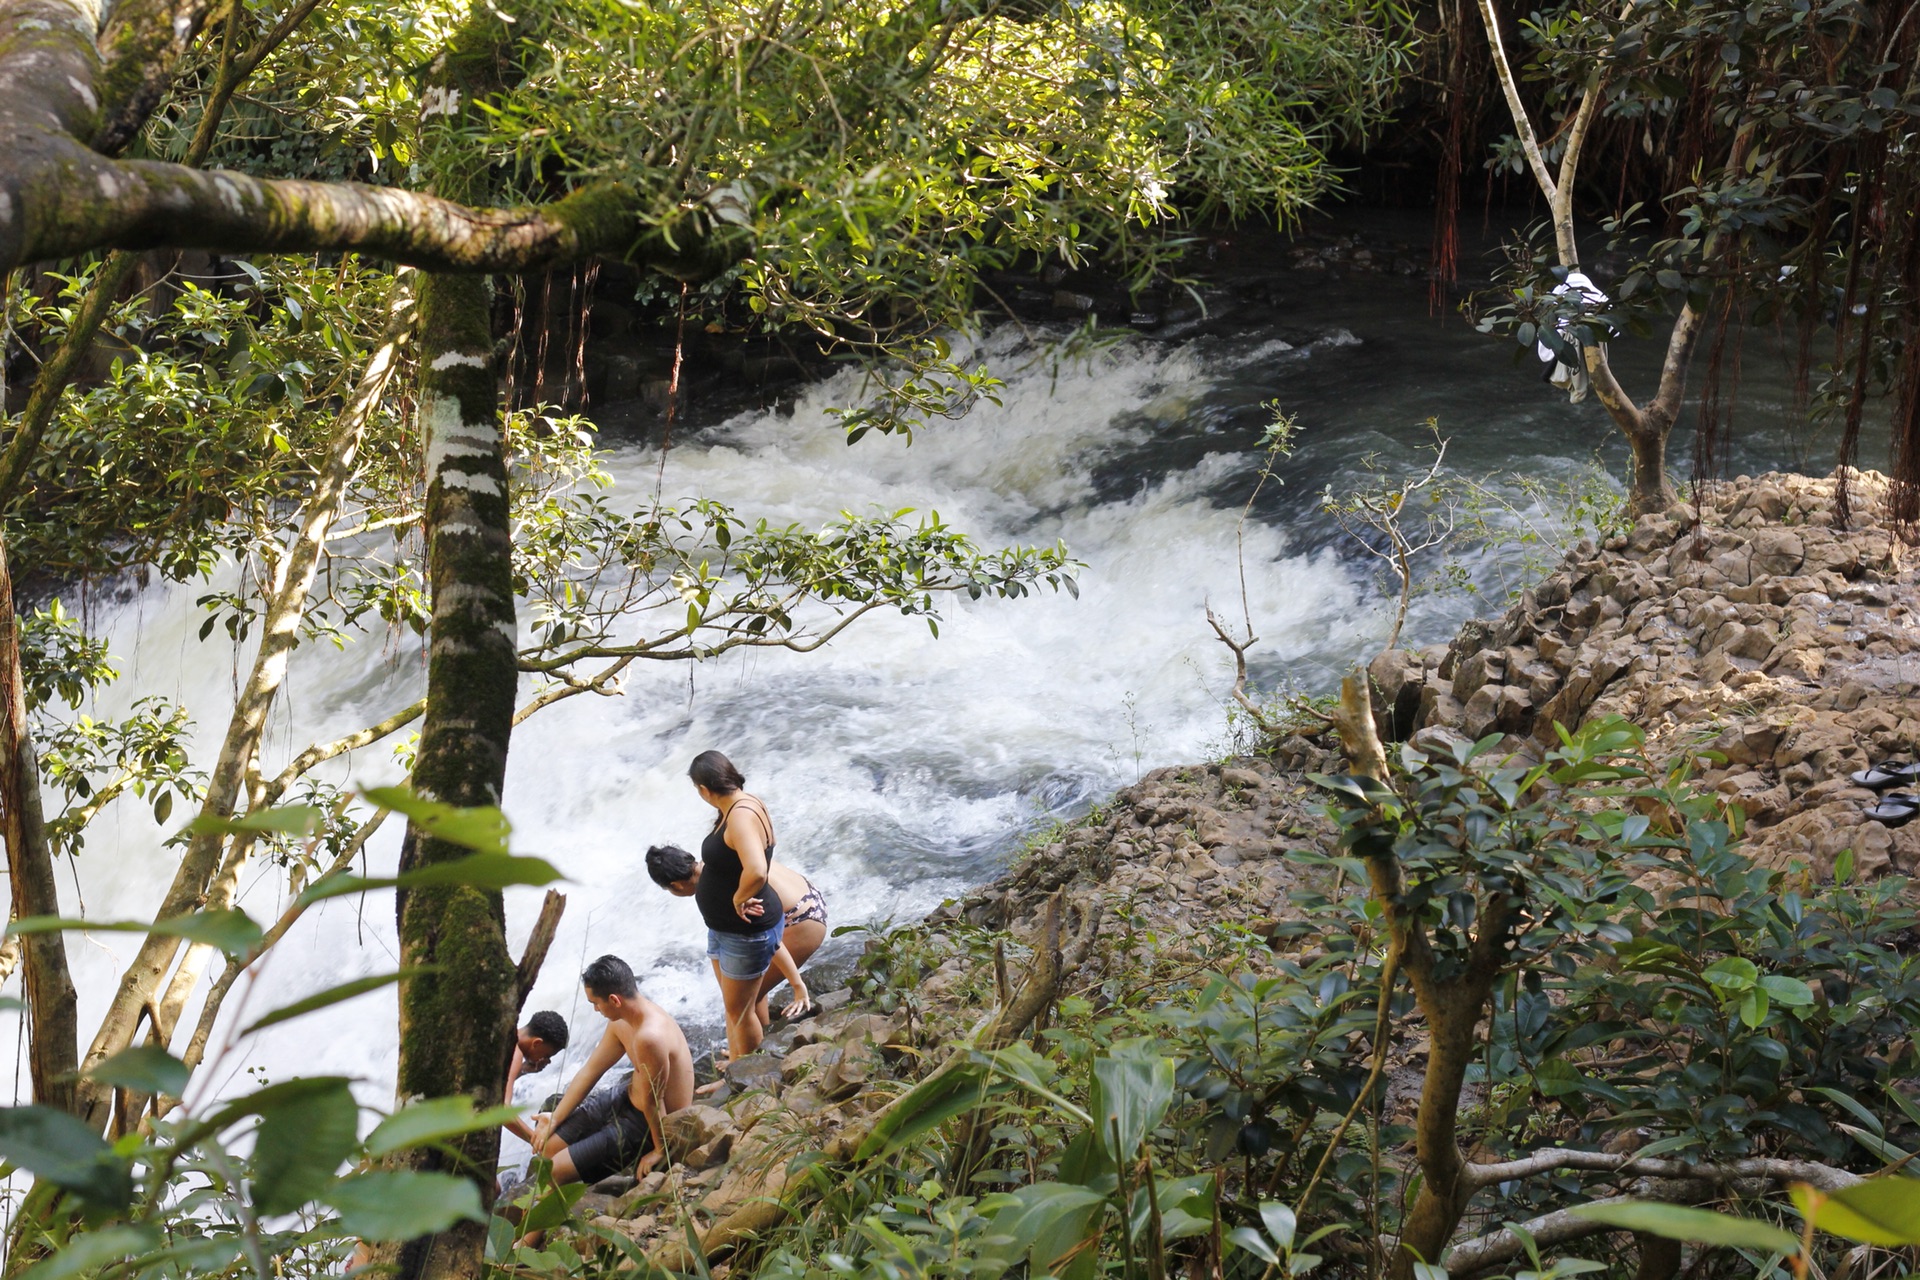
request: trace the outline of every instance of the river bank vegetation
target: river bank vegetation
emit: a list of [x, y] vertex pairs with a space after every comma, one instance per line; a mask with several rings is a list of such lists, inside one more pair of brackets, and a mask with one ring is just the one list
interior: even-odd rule
[[[513, 729], [557, 702], [619, 693], [636, 663], [699, 663], [742, 648], [812, 652], [876, 612], [940, 623], [946, 602], [1075, 590], [1080, 564], [1063, 544], [991, 547], [910, 508], [806, 527], [700, 496], [612, 494], [585, 393], [588, 299], [604, 262], [673, 342], [660, 449], [669, 447], [687, 327], [777, 336], [866, 372], [838, 419], [848, 443], [962, 416], [1001, 384], [954, 344], [1006, 280], [1099, 272], [1135, 300], [1189, 289], [1195, 235], [1247, 219], [1286, 222], [1335, 191], [1334, 149], [1359, 150], [1436, 93], [1445, 109], [1441, 242], [1458, 210], [1476, 67], [1500, 86], [1513, 134], [1490, 154], [1537, 183], [1550, 219], [1474, 315], [1581, 373], [1633, 446], [1629, 535], [1668, 557], [1659, 591], [1589, 590], [1594, 621], [1692, 608], [1684, 589], [1781, 593], [1701, 634], [1728, 689], [1786, 677], [1770, 646], [1871, 578], [1885, 607], [1912, 596], [1898, 553], [1920, 493], [1920, 246], [1914, 198], [1920, 21], [1894, 4], [1630, 6], [1616, 15], [1321, 0], [1276, 4], [586, 3], [426, 7], [0, 0], [0, 267], [8, 271], [0, 349], [0, 792], [12, 899], [3, 969], [19, 973], [30, 1099], [0, 1111], [0, 1154], [28, 1188], [11, 1202], [5, 1270], [37, 1278], [309, 1274], [360, 1264], [404, 1279], [493, 1275], [1072, 1276], [1466, 1275], [1528, 1264], [1532, 1276], [1892, 1275], [1916, 1240], [1913, 912], [1898, 858], [1833, 822], [1802, 865], [1762, 857], [1754, 836], [1858, 753], [1913, 749], [1903, 717], [1835, 742], [1766, 810], [1723, 746], [1685, 749], [1592, 706], [1643, 654], [1548, 674], [1547, 639], [1396, 659], [1232, 766], [1198, 770], [1207, 805], [1143, 784], [1030, 860], [999, 895], [871, 940], [845, 1004], [676, 1122], [678, 1171], [596, 1197], [536, 1182], [509, 1224], [493, 1180], [511, 1034], [566, 903], [553, 892], [516, 956], [501, 894], [556, 883], [564, 869], [515, 851], [500, 807]], [[1824, 493], [1814, 537], [1778, 572], [1673, 489], [1666, 454], [1694, 347], [1709, 344], [1695, 479], [1730, 429], [1742, 325], [1795, 324], [1810, 407], [1840, 423], [1842, 470]], [[151, 575], [204, 586], [199, 639], [232, 655], [231, 702], [189, 707], [157, 688], [110, 721], [88, 710], [121, 669], [73, 597]], [[338, 1075], [224, 1090], [247, 1036], [388, 986], [399, 990], [397, 1103], [369, 1110]], [[393, 893], [398, 965], [236, 1025], [226, 999], [316, 902]], [[422, 637], [417, 695], [343, 737], [274, 743], [294, 650]], [[140, 919], [78, 919], [58, 880], [102, 814], [139, 804], [168, 832], [173, 876]], [[89, 1035], [66, 949], [86, 930], [141, 939]], [[1869, 396], [1885, 394], [1895, 429], [1890, 485], [1851, 472]], [[1608, 344], [1665, 329], [1658, 389], [1636, 400], [1614, 375]], [[1611, 208], [1611, 299], [1575, 283], [1588, 209]], [[407, 787], [349, 787], [328, 766], [375, 744], [395, 750]], [[397, 812], [407, 828], [394, 876], [355, 875], [368, 841]], [[245, 877], [285, 879], [284, 912], [255, 921], [235, 905]], [[1802, 563], [1858, 536], [1885, 554]], [[193, 754], [192, 725], [225, 725], [212, 756]], [[1224, 837], [1199, 812], [1254, 814]], [[1417, 724], [1467, 730], [1392, 746]]]

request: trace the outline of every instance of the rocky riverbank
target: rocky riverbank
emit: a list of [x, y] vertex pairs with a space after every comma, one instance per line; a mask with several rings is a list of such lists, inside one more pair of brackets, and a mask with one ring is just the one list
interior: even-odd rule
[[1401, 735], [1440, 728], [1474, 737], [1503, 732], [1514, 750], [1533, 751], [1556, 740], [1554, 728], [1612, 713], [1644, 727], [1655, 757], [1697, 754], [1704, 784], [1738, 801], [1749, 821], [1748, 854], [1781, 869], [1798, 860], [1825, 877], [1841, 851], [1851, 849], [1865, 874], [1920, 871], [1920, 825], [1892, 830], [1864, 818], [1870, 794], [1848, 782], [1849, 773], [1920, 748], [1920, 710], [1913, 698], [1920, 675], [1920, 618], [1912, 556], [1882, 520], [1888, 482], [1876, 473], [1851, 473], [1852, 527], [1836, 528], [1836, 480], [1773, 473], [1713, 488], [1699, 505], [1641, 519], [1627, 536], [1575, 548], [1565, 563], [1494, 622], [1468, 624], [1450, 645], [1385, 654], [1372, 664], [1377, 719]]
[[[1834, 480], [1771, 474], [1714, 488], [1699, 505], [1649, 517], [1603, 546], [1584, 544], [1497, 620], [1469, 624], [1451, 644], [1385, 654], [1371, 664], [1376, 716], [1388, 736], [1502, 733], [1506, 750], [1533, 755], [1555, 740], [1554, 726], [1617, 713], [1646, 727], [1655, 757], [1697, 756], [1702, 780], [1747, 810], [1751, 855], [1825, 877], [1845, 849], [1863, 874], [1920, 870], [1920, 824], [1895, 831], [1864, 820], [1868, 793], [1848, 783], [1848, 772], [1914, 750], [1920, 726], [1915, 706], [1916, 584], [1903, 545], [1879, 519], [1887, 486], [1881, 476], [1850, 476], [1855, 520], [1836, 527]], [[1340, 766], [1328, 743], [1300, 737], [1264, 757], [1158, 770], [1075, 823], [1039, 839], [1005, 877], [869, 948], [886, 980], [825, 996], [819, 1015], [774, 1034], [762, 1052], [730, 1066], [722, 1093], [668, 1121], [675, 1166], [638, 1184], [602, 1183], [577, 1212], [652, 1249], [676, 1249], [690, 1227], [715, 1239], [785, 1187], [796, 1155], [832, 1150], [1006, 1000], [1053, 896], [1080, 932], [1061, 991], [1094, 995], [1122, 968], [1135, 986], [1193, 980], [1225, 937], [1257, 936], [1291, 916], [1290, 894], [1315, 872], [1292, 851], [1330, 851], [1333, 833], [1304, 774]]]

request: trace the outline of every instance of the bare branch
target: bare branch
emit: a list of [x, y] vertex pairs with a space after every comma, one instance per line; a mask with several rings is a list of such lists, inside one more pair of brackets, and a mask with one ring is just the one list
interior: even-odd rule
[[553, 940], [566, 905], [566, 897], [555, 890], [548, 890], [543, 899], [542, 906], [517, 966], [516, 974], [517, 996], [515, 1003], [516, 1010], [525, 1002], [532, 990]]
[[[1521, 99], [1516, 79], [1505, 50], [1498, 16], [1493, 7], [1493, 0], [1477, 0], [1490, 46], [1493, 66], [1505, 96], [1522, 150], [1538, 186], [1550, 205], [1558, 204], [1559, 189], [1548, 169], [1525, 106]], [[1568, 243], [1561, 243], [1563, 261], [1570, 250]]]
[[425, 700], [421, 699], [378, 723], [329, 743], [312, 745], [298, 756], [263, 790], [258, 804], [269, 805], [275, 802], [301, 777], [320, 763], [377, 741], [389, 735], [420, 717], [425, 711]]
[[[1573, 246], [1572, 197], [1582, 149], [1599, 104], [1604, 96], [1604, 79], [1597, 74], [1584, 92], [1570, 129], [1561, 162], [1553, 207], [1553, 217], [1556, 230], [1563, 225], [1567, 228], [1566, 243]], [[1573, 260], [1563, 260], [1562, 264], [1570, 268], [1578, 265], [1577, 257]]]
[[1370, 695], [1364, 675], [1351, 673], [1343, 678], [1338, 709], [1334, 716], [1334, 725], [1339, 734], [1345, 754], [1356, 773], [1377, 779], [1383, 779], [1387, 772], [1386, 756], [1372, 715]]
[[1647, 415], [1662, 429], [1670, 426], [1678, 414], [1685, 383], [1685, 374], [1693, 346], [1704, 326], [1704, 316], [1689, 304], [1684, 304], [1671, 332], [1663, 361], [1660, 381], [1655, 396], [1648, 406]]
[[1608, 1172], [1626, 1176], [1648, 1176], [1671, 1179], [1697, 1179], [1722, 1183], [1736, 1180], [1760, 1178], [1778, 1182], [1805, 1182], [1823, 1190], [1836, 1190], [1857, 1184], [1863, 1179], [1844, 1170], [1816, 1162], [1755, 1158], [1720, 1164], [1689, 1164], [1673, 1160], [1642, 1159], [1626, 1154], [1554, 1148], [1538, 1151], [1520, 1159], [1492, 1164], [1469, 1164], [1466, 1177], [1473, 1186], [1485, 1186], [1563, 1169]]

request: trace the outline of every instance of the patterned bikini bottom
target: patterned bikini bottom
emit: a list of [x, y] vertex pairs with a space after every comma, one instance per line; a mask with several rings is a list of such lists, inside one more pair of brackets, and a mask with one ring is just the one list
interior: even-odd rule
[[785, 923], [789, 929], [805, 921], [817, 921], [825, 925], [828, 919], [826, 902], [822, 894], [808, 880], [807, 892], [785, 910]]

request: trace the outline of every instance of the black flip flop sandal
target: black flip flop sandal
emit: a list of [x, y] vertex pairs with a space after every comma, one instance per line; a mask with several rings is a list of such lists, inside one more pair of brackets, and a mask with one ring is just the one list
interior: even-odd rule
[[1850, 774], [1848, 779], [1855, 785], [1879, 792], [1895, 787], [1920, 782], [1920, 763], [1901, 761], [1889, 761], [1875, 765], [1868, 769]]
[[1920, 813], [1920, 799], [1909, 793], [1888, 792], [1875, 804], [1866, 808], [1865, 813], [1868, 819], [1891, 828], [1902, 826], [1911, 821]]

